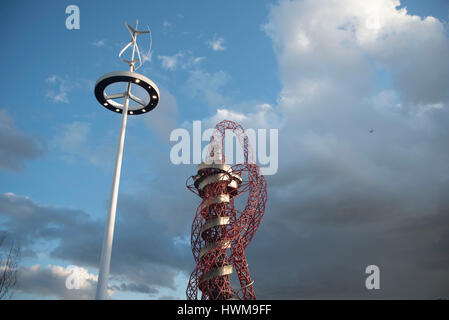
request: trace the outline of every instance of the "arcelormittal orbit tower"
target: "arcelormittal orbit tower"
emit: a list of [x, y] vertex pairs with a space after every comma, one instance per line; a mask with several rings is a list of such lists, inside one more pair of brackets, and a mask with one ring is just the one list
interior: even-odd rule
[[[191, 238], [192, 251], [196, 263], [196, 267], [191, 274], [186, 294], [188, 299], [198, 299], [199, 289], [201, 293], [200, 298], [214, 300], [239, 299], [249, 300], [256, 298], [245, 255], [245, 251], [259, 226], [264, 213], [267, 196], [265, 177], [260, 173], [260, 169], [255, 163], [247, 135], [241, 125], [231, 121], [225, 120], [217, 124], [209, 146], [209, 153], [206, 163], [199, 164], [197, 174], [188, 179], [187, 187], [203, 199], [198, 208], [192, 225]], [[231, 166], [226, 163], [224, 146], [226, 130], [231, 130], [237, 137], [243, 150], [244, 163]], [[241, 287], [237, 289], [232, 289], [230, 276], [235, 271]], [[241, 210], [236, 209], [235, 201], [239, 197], [246, 201]]]

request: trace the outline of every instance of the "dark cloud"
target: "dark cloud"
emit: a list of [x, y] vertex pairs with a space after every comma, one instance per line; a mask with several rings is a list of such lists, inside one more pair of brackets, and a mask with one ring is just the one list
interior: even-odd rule
[[[97, 276], [90, 273], [84, 268], [75, 266], [61, 267], [63, 266], [49, 265], [43, 267], [39, 265], [32, 265], [34, 266], [20, 268], [18, 274], [18, 280], [17, 284], [14, 288], [16, 294], [27, 293], [39, 298], [43, 297], [75, 300], [78, 299], [93, 299], [95, 295], [97, 283]], [[118, 284], [109, 285], [108, 291], [111, 296], [118, 292], [133, 292], [154, 295], [158, 290], [142, 283], [138, 284], [122, 282], [118, 281]], [[111, 283], [117, 283], [117, 280], [112, 279]]]
[[127, 291], [143, 293], [149, 294], [153, 294], [158, 292], [157, 290], [148, 286], [144, 284], [140, 284], [130, 283], [131, 284], [122, 283], [119, 288], [122, 291]]
[[[247, 251], [248, 262], [258, 297], [270, 299], [323, 298], [421, 298], [432, 299], [449, 297], [449, 147], [449, 106], [446, 87], [449, 68], [446, 60], [448, 40], [438, 20], [414, 18], [395, 9], [399, 1], [383, 0], [372, 2], [346, 0], [345, 4], [323, 0], [319, 1], [281, 1], [271, 9], [266, 30], [273, 42], [279, 65], [283, 88], [277, 105], [266, 112], [244, 114], [231, 110], [220, 110], [221, 115], [239, 117], [246, 126], [265, 125], [282, 120], [279, 135], [279, 172], [268, 178], [268, 202], [264, 219]], [[151, 150], [152, 172], [158, 172], [148, 183], [145, 192], [120, 196], [111, 267], [113, 276], [121, 279], [115, 290], [143, 292], [153, 297], [161, 287], [176, 288], [175, 274], [188, 275], [193, 268], [193, 260], [188, 243], [190, 227], [199, 199], [185, 189], [184, 180], [195, 171], [195, 166], [175, 166], [169, 163], [169, 149]], [[4, 226], [30, 248], [38, 240], [59, 240], [50, 255], [86, 267], [97, 267], [104, 224], [81, 211], [37, 205], [26, 197], [6, 194], [0, 197], [0, 213], [6, 221]], [[372, 264], [380, 266], [381, 290], [368, 291], [365, 287], [365, 268]], [[380, 66], [392, 75], [392, 86], [378, 90], [375, 70]], [[208, 87], [209, 100], [223, 98], [217, 92], [226, 81], [218, 80]]]
[[43, 153], [44, 147], [43, 142], [22, 133], [19, 129], [15, 127], [12, 120], [8, 115], [5, 110], [0, 110], [0, 169], [15, 171], [20, 171], [24, 166], [27, 161], [35, 159]]
[[[260, 298], [447, 298], [449, 294], [449, 202], [447, 198], [449, 186], [449, 149], [447, 143], [449, 117], [447, 91], [440, 85], [448, 81], [449, 64], [442, 57], [447, 55], [449, 41], [440, 22], [434, 19], [423, 20], [399, 13], [394, 6], [399, 1], [381, 0], [370, 4], [372, 10], [364, 11], [368, 3], [346, 0], [346, 4], [323, 1], [282, 1], [272, 8], [266, 29], [274, 44], [284, 85], [278, 107], [286, 123], [280, 130], [279, 172], [274, 176], [268, 177], [269, 201], [263, 223], [248, 251], [248, 258]], [[375, 90], [376, 80], [372, 63], [383, 66], [393, 77], [392, 87], [380, 94]], [[365, 267], [372, 264], [378, 265], [381, 272], [381, 291], [365, 290]], [[377, 29], [365, 21], [371, 19], [378, 14], [382, 28]], [[416, 43], [424, 43], [439, 50], [429, 51]], [[313, 24], [318, 19], [326, 19], [326, 24]], [[390, 98], [380, 101], [379, 96], [391, 94]], [[375, 134], [368, 132], [374, 126]], [[414, 43], [405, 39], [415, 39]]]
[[[268, 202], [264, 220], [247, 252], [249, 265], [259, 298], [431, 298], [447, 298], [449, 294], [449, 247], [449, 203], [447, 199], [449, 187], [449, 102], [446, 90], [449, 70], [447, 58], [449, 42], [442, 23], [436, 19], [413, 17], [395, 9], [400, 1], [386, 0], [367, 2], [348, 0], [342, 1], [280, 1], [272, 7], [265, 30], [273, 42], [283, 86], [278, 103], [273, 109], [282, 120], [279, 130], [279, 170], [275, 176], [268, 176]], [[222, 113], [249, 127], [270, 127], [276, 117], [260, 112], [243, 114], [239, 109], [217, 111], [217, 121]], [[381, 273], [381, 291], [368, 291], [365, 287], [365, 268], [372, 264], [379, 265]], [[381, 72], [391, 75], [391, 83], [376, 79]]]
[[20, 269], [18, 273], [18, 281], [14, 291], [17, 293], [26, 293], [35, 295], [42, 299], [42, 297], [53, 298], [68, 299], [72, 300], [79, 299], [91, 299], [94, 297], [96, 286], [96, 280], [94, 276], [89, 274], [86, 269], [81, 269], [79, 287], [78, 289], [68, 289], [66, 286], [66, 281], [69, 276], [71, 276], [71, 271], [60, 266], [54, 266], [50, 265], [46, 267], [42, 267], [38, 265], [36, 265], [29, 267]]
[[[178, 272], [187, 270], [190, 263], [188, 246], [174, 241], [176, 234], [171, 233], [166, 222], [162, 222], [150, 213], [156, 208], [150, 201], [136, 199], [125, 195], [121, 195], [117, 212], [119, 212], [116, 225], [111, 264], [111, 273], [124, 276], [131, 282], [140, 283], [145, 283], [164, 287], [175, 288], [174, 278]], [[88, 235], [89, 231], [79, 233], [79, 229], [75, 229], [79, 234], [75, 237], [64, 237], [64, 241], [52, 252], [52, 256], [81, 264], [87, 264], [93, 267], [97, 267], [101, 245], [101, 239], [104, 225], [99, 225], [94, 233], [95, 237]]]
[[[147, 203], [134, 199], [122, 196], [118, 210], [120, 214], [116, 224], [116, 229], [111, 266], [111, 274], [124, 284], [121, 290], [154, 293], [157, 287], [175, 288], [174, 279], [179, 272], [186, 271], [190, 264], [188, 245], [181, 241], [175, 242], [176, 235], [172, 233], [165, 223], [157, 220], [150, 213], [153, 207]], [[35, 243], [58, 243], [49, 253], [51, 257], [58, 258], [79, 266], [97, 268], [99, 260], [104, 227], [103, 222], [94, 220], [83, 211], [37, 205], [28, 198], [11, 194], [2, 194], [0, 198], [0, 214], [3, 222], [2, 226], [29, 252], [39, 252], [43, 247], [36, 248]]]
[[[449, 230], [447, 209], [443, 212], [428, 212], [424, 215], [412, 209], [408, 213], [406, 204], [396, 209], [403, 211], [390, 211], [391, 217], [381, 214], [379, 218], [362, 221], [344, 217], [335, 217], [336, 210], [318, 204], [305, 210], [300, 206], [287, 209], [279, 208], [276, 200], [271, 199], [263, 224], [248, 251], [248, 259], [260, 298], [292, 299], [325, 298], [339, 299], [344, 298], [445, 298], [449, 295], [447, 289], [449, 282], [448, 271]], [[381, 288], [378, 292], [365, 290], [364, 282], [366, 278], [365, 268], [372, 264], [379, 266], [381, 273]], [[372, 210], [369, 206], [350, 213], [363, 215], [363, 209]], [[317, 214], [316, 219], [309, 219], [312, 214]], [[396, 215], [402, 213], [406, 214], [399, 219]], [[353, 201], [360, 201], [355, 194]], [[326, 202], [324, 195], [320, 202]], [[440, 204], [446, 202], [440, 198]]]

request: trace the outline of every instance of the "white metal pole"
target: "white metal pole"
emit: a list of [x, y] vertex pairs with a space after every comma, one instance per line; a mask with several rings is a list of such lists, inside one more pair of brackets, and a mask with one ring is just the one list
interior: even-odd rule
[[[116, 161], [110, 200], [109, 211], [106, 222], [102, 248], [96, 294], [96, 300], [104, 300], [108, 298], [107, 292], [108, 280], [109, 276], [111, 255], [113, 240], [115, 221], [118, 194], [122, 161], [126, 128], [129, 100], [129, 96], [131, 88], [131, 81], [127, 85], [127, 86], [122, 113], [122, 117]], [[134, 58], [136, 45], [135, 41], [136, 39], [134, 34], [132, 38], [134, 42], [132, 49], [132, 55], [131, 62]], [[130, 71], [134, 72], [134, 64], [133, 61], [130, 65]]]
[[117, 202], [120, 178], [124, 145], [125, 136], [127, 119], [129, 98], [128, 97], [130, 84], [128, 84], [127, 94], [125, 98], [120, 131], [115, 168], [110, 198], [109, 211], [106, 222], [102, 248], [96, 295], [96, 300], [102, 300], [107, 299], [107, 288], [110, 268], [110, 264], [112, 247], [114, 231]]

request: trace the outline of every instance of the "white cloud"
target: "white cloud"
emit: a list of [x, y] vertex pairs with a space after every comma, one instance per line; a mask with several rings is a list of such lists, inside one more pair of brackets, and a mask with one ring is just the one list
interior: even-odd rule
[[270, 12], [270, 21], [264, 28], [272, 40], [279, 61], [282, 80], [284, 84], [282, 95], [284, 99], [300, 98], [306, 101], [312, 84], [317, 88], [320, 95], [338, 87], [338, 90], [346, 89], [364, 92], [370, 89], [375, 68], [382, 67], [391, 75], [395, 89], [406, 105], [437, 103], [447, 100], [449, 96], [447, 89], [449, 85], [449, 44], [443, 23], [432, 17], [422, 18], [408, 14], [405, 8], [395, 9], [401, 2], [394, 0], [359, 1], [350, 0], [338, 1], [318, 0], [314, 2], [306, 1], [281, 2]]
[[79, 86], [79, 84], [73, 82], [67, 79], [53, 74], [45, 80], [48, 86], [45, 96], [49, 100], [54, 103], [63, 103], [68, 104], [69, 100], [67, 94], [74, 88]]
[[165, 69], [171, 70], [175, 70], [181, 57], [183, 57], [183, 54], [180, 52], [176, 54], [171, 56], [158, 56], [158, 59], [161, 60], [162, 67]]
[[147, 61], [151, 62], [152, 60], [152, 51], [147, 51], [149, 52], [144, 53], [146, 52], [141, 53], [142, 63], [142, 64], [146, 62]]
[[184, 61], [183, 60], [182, 67], [184, 69], [189, 69], [193, 68], [198, 67], [201, 62], [202, 61], [206, 58], [204, 57], [196, 57], [191, 55], [191, 53], [189, 53]]
[[215, 115], [205, 122], [210, 124], [209, 127], [213, 128], [217, 123], [223, 120], [228, 120], [235, 121], [239, 123], [241, 123], [247, 119], [248, 119], [248, 116], [242, 113], [237, 112], [226, 109], [217, 109], [217, 111]]
[[69, 103], [69, 101], [67, 97], [67, 92], [56, 92], [53, 90], [48, 90], [46, 94], [46, 97], [50, 99], [53, 102], [58, 103]]
[[161, 62], [163, 68], [171, 71], [176, 70], [179, 66], [183, 69], [191, 69], [197, 67], [206, 57], [195, 57], [190, 50], [183, 52], [179, 52], [174, 55], [170, 56], [158, 56], [158, 58]]
[[282, 125], [282, 119], [281, 119], [278, 111], [269, 104], [265, 103], [260, 104], [254, 104], [245, 112], [240, 111], [240, 105], [231, 105], [227, 108], [223, 107], [217, 109], [216, 113], [212, 116], [203, 120], [206, 128], [214, 128], [217, 123], [223, 120], [229, 120], [237, 122], [245, 128], [259, 129], [274, 128], [279, 129]]
[[162, 25], [163, 31], [166, 31], [173, 26], [172, 25], [170, 22], [166, 21], [164, 21]]
[[[78, 266], [71, 265], [66, 267], [55, 265], [42, 266], [37, 264], [29, 267], [23, 267], [18, 269], [18, 281], [15, 287], [15, 294], [31, 294], [43, 297], [76, 300], [89, 300], [94, 299], [97, 285], [98, 275], [89, 273], [88, 269]], [[155, 294], [157, 290], [143, 283], [140, 284], [123, 282], [111, 281], [108, 288], [107, 292], [110, 299], [119, 291], [124, 291], [151, 294]]]
[[[42, 267], [39, 265], [35, 265], [28, 267], [20, 268], [18, 274], [18, 282], [16, 286], [16, 293], [26, 293], [49, 297], [54, 297], [62, 299], [93, 299], [95, 295], [97, 276], [89, 273], [87, 269], [80, 267], [76, 267], [76, 276], [78, 277], [79, 289], [67, 289], [66, 284], [67, 278], [74, 275], [74, 269], [56, 265], [47, 265], [46, 267]], [[116, 292], [112, 289], [107, 292], [111, 295]]]
[[221, 37], [217, 37], [217, 34], [214, 34], [213, 38], [207, 42], [210, 47], [211, 47], [213, 51], [223, 51], [227, 48], [224, 47], [225, 40]]
[[56, 83], [57, 79], [57, 76], [53, 74], [54, 75], [52, 75], [46, 79], [46, 82], [51, 83]]
[[95, 41], [91, 44], [94, 46], [99, 47], [103, 47], [105, 45], [106, 39], [103, 39]]

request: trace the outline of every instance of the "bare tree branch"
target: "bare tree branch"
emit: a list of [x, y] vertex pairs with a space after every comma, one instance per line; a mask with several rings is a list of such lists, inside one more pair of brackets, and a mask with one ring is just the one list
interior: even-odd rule
[[[20, 250], [19, 246], [12, 242], [8, 249], [6, 246], [6, 234], [1, 234], [0, 237], [0, 299], [12, 298], [13, 291], [12, 289], [15, 285], [17, 281], [17, 272], [18, 262], [20, 255]], [[6, 255], [4, 258], [3, 252], [6, 251]]]

